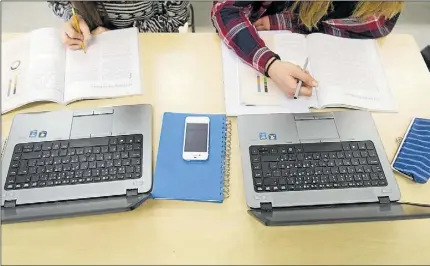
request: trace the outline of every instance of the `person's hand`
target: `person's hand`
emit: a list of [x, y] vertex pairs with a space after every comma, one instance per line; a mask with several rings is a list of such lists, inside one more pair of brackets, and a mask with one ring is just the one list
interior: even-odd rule
[[298, 66], [288, 62], [284, 62], [277, 59], [270, 67], [268, 73], [270, 77], [281, 90], [289, 97], [293, 97], [298, 84], [298, 80], [302, 80], [302, 84], [300, 92], [300, 95], [308, 96], [312, 96], [312, 88], [318, 85], [315, 79], [308, 73], [302, 69]]
[[82, 34], [78, 33], [78, 31], [75, 27], [75, 21], [73, 17], [68, 21], [65, 24], [65, 28], [62, 38], [63, 36], [63, 42], [66, 46], [67, 47], [73, 50], [78, 50], [82, 48], [82, 44], [83, 42], [86, 47], [91, 38], [91, 34], [89, 28], [87, 24], [82, 18], [80, 15], [77, 16], [80, 29], [82, 33]]
[[91, 32], [92, 35], [97, 35], [107, 31], [109, 31], [109, 29], [101, 26], [98, 27], [92, 31]]
[[264, 16], [256, 21], [253, 25], [255, 26], [258, 31], [270, 30], [270, 21], [268, 16]]

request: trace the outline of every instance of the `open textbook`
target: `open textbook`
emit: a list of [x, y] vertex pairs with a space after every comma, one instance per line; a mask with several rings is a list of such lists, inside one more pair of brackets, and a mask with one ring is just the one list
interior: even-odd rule
[[[260, 32], [260, 36], [265, 40], [267, 46], [280, 55], [281, 59], [302, 66], [308, 57], [309, 61], [307, 69], [318, 82], [318, 87], [314, 88], [312, 97], [301, 96], [297, 100], [289, 98], [278, 88], [274, 82], [242, 62], [238, 62], [237, 69], [233, 70], [231, 66], [227, 67], [237, 75], [238, 104], [242, 107], [232, 108], [234, 104], [231, 99], [226, 99], [226, 107], [238, 111], [230, 115], [250, 113], [289, 112], [299, 112], [308, 111], [313, 108], [341, 107], [374, 111], [384, 111], [391, 112], [396, 111], [397, 107], [385, 74], [379, 54], [376, 40], [367, 40], [347, 39], [319, 33], [304, 35], [287, 32]], [[229, 84], [232, 90], [233, 78], [231, 74], [228, 81], [224, 80], [225, 84]], [[251, 107], [259, 107], [258, 112]], [[229, 57], [223, 54], [223, 59]], [[224, 48], [223, 53], [227, 52]]]
[[34, 102], [50, 101], [65, 105], [75, 101], [86, 99], [109, 98], [134, 95], [143, 93], [140, 74], [140, 61], [138, 45], [138, 32], [136, 28], [132, 28], [110, 31], [94, 36], [86, 47], [86, 53], [82, 50], [75, 51], [65, 48], [61, 41], [61, 32], [53, 28], [42, 28], [6, 42], [2, 43], [2, 113], [8, 112], [21, 106]]

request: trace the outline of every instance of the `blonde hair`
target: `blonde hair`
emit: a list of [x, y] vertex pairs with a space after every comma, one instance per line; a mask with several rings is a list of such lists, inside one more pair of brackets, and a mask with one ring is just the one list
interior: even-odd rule
[[[403, 1], [360, 1], [356, 6], [351, 17], [363, 20], [375, 15], [378, 16], [382, 16], [387, 18], [391, 18], [400, 13], [404, 5]], [[332, 1], [296, 1], [292, 6], [290, 10], [298, 12], [300, 22], [310, 29], [316, 26], [320, 19], [333, 9]]]

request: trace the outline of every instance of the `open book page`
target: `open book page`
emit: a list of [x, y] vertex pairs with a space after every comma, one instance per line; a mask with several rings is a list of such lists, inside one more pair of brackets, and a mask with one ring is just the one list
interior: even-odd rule
[[312, 34], [308, 36], [308, 49], [312, 66], [313, 73], [319, 84], [319, 102], [322, 107], [346, 107], [360, 109], [365, 109], [375, 111], [395, 111], [396, 105], [385, 75], [379, 55], [377, 44], [375, 40], [350, 39], [337, 37], [324, 34]]
[[[243, 104], [254, 105], [285, 106], [293, 111], [298, 108], [302, 111], [304, 108], [312, 105], [316, 105], [316, 97], [314, 92], [313, 97], [301, 97], [295, 100], [288, 98], [283, 91], [281, 91], [271, 79], [267, 78], [252, 68], [242, 63], [239, 67], [240, 85], [241, 99]], [[275, 51], [280, 56], [283, 61], [287, 61], [300, 66], [303, 66], [307, 56], [306, 36], [293, 33], [279, 33], [281, 34], [272, 35], [273, 41], [272, 40], [273, 45], [269, 46], [270, 42], [265, 40], [267, 45]]]
[[65, 101], [69, 102], [82, 99], [86, 99], [107, 98], [133, 95], [142, 93], [140, 74], [140, 58], [138, 44], [138, 32], [136, 28], [129, 28], [127, 29], [115, 30], [107, 32], [94, 36], [87, 47], [85, 54], [83, 50], [73, 51], [67, 49], [66, 56], [66, 78]]
[[2, 113], [7, 112], [26, 104], [39, 101], [51, 101], [61, 103], [63, 99], [65, 51], [61, 42], [58, 32], [52, 28], [42, 28], [2, 44]]

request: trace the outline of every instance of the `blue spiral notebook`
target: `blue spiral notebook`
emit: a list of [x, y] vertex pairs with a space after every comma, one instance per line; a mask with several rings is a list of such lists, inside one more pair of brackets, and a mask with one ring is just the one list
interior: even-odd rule
[[[163, 118], [157, 158], [154, 176], [154, 181], [152, 195], [155, 199], [166, 199], [211, 202], [223, 202], [224, 198], [228, 196], [229, 164], [230, 136], [230, 124], [225, 115], [218, 114], [214, 115], [177, 113], [165, 112]], [[184, 136], [185, 120], [187, 116], [206, 116], [210, 118], [209, 133], [209, 155], [208, 160], [202, 161], [185, 161], [182, 157]]]
[[411, 121], [410, 125], [396, 154], [392, 164], [393, 169], [418, 183], [426, 183], [430, 178], [430, 119], [419, 118], [415, 118]]

